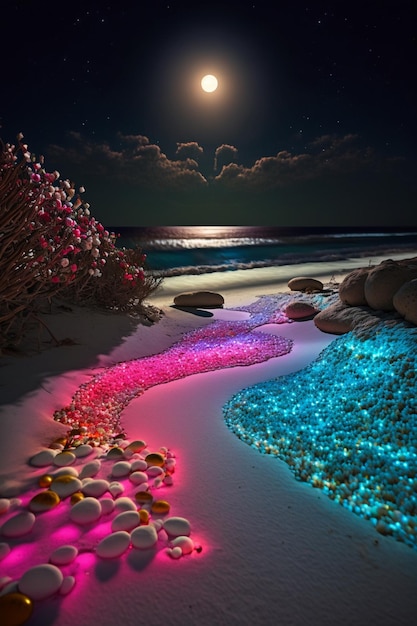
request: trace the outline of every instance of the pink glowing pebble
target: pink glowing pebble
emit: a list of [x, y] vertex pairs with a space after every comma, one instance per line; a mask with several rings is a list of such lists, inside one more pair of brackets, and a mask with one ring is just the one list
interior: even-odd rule
[[120, 497], [122, 498], [118, 498], [115, 502], [115, 511], [120, 512], [132, 510], [136, 511], [138, 509], [137, 508], [134, 502], [128, 497]]
[[113, 532], [118, 531], [130, 531], [139, 526], [140, 522], [140, 516], [138, 512], [133, 510], [130, 510], [119, 513], [112, 521], [111, 528]]
[[14, 537], [19, 537], [29, 533], [32, 529], [35, 522], [35, 515], [31, 512], [27, 511], [23, 511], [10, 518], [4, 523], [0, 529], [0, 533], [7, 537], [13, 538]]
[[9, 545], [10, 544], [4, 543], [6, 542], [1, 542], [0, 545], [0, 561], [1, 561], [10, 553], [11, 549]]
[[186, 536], [178, 536], [169, 543], [170, 547], [173, 548], [180, 547], [183, 555], [191, 554], [194, 549], [194, 543], [190, 537]]
[[9, 584], [13, 582], [13, 579], [9, 576], [3, 576], [1, 577], [0, 578], [0, 591], [3, 592], [3, 591]]
[[137, 459], [131, 462], [131, 468], [132, 472], [139, 471], [144, 471], [146, 470], [148, 466], [145, 460], [143, 459]]
[[120, 482], [114, 481], [109, 484], [109, 488], [108, 489], [111, 494], [113, 497], [117, 497], [123, 493], [124, 493], [125, 488]]
[[130, 544], [130, 536], [128, 532], [122, 530], [122, 531], [115, 532], [101, 540], [97, 546], [96, 551], [97, 556], [104, 558], [116, 558], [122, 555], [128, 548]]
[[82, 479], [90, 477], [93, 477], [97, 475], [101, 468], [101, 462], [99, 459], [95, 459], [85, 464], [80, 472], [79, 477]]
[[53, 450], [48, 448], [39, 452], [30, 458], [29, 464], [35, 467], [44, 467], [53, 464], [55, 457], [59, 452], [57, 450]]
[[108, 491], [109, 487], [109, 482], [103, 479], [94, 479], [87, 482], [82, 486], [81, 490], [84, 494], [88, 496], [99, 497], [103, 495], [104, 493]]
[[58, 548], [51, 554], [50, 558], [50, 562], [55, 565], [66, 565], [74, 561], [78, 554], [77, 548], [71, 545], [63, 545]]
[[94, 448], [89, 444], [83, 444], [81, 445], [76, 447], [74, 451], [75, 456], [78, 458], [83, 458], [90, 455], [93, 452]]
[[164, 521], [163, 527], [169, 536], [173, 537], [182, 536], [186, 536], [190, 535], [191, 531], [190, 523], [187, 519], [180, 517], [170, 517]]
[[135, 548], [142, 549], [148, 549], [154, 546], [158, 539], [157, 531], [153, 525], [151, 524], [147, 525], [139, 526], [131, 532], [131, 538], [132, 544]]
[[168, 458], [165, 463], [165, 468], [167, 472], [173, 473], [175, 470], [176, 463], [176, 459], [171, 457], [172, 458]]
[[33, 600], [42, 600], [51, 596], [59, 590], [63, 581], [63, 574], [57, 567], [51, 564], [44, 564], [42, 565], [34, 566], [24, 573], [18, 583], [18, 587], [20, 592], [26, 595]]
[[75, 454], [69, 451], [62, 451], [64, 452], [60, 452], [54, 457], [53, 464], [57, 466], [62, 467], [71, 465], [75, 462], [76, 458]]
[[138, 485], [145, 483], [148, 479], [148, 478], [147, 474], [141, 471], [135, 471], [129, 475], [129, 479], [133, 484]]
[[163, 476], [165, 473], [162, 467], [156, 466], [151, 466], [147, 468], [147, 473], [149, 477], [154, 477]]
[[59, 590], [59, 594], [64, 596], [71, 592], [75, 584], [75, 579], [73, 576], [69, 575], [64, 577], [62, 584]]
[[174, 480], [171, 474], [167, 474], [163, 479], [163, 483], [167, 486], [171, 486], [174, 484]]
[[5, 513], [9, 510], [10, 506], [10, 500], [7, 498], [0, 498], [0, 514], [4, 514]]
[[115, 503], [113, 499], [109, 498], [103, 498], [99, 500], [102, 508], [102, 514], [104, 515], [108, 515], [114, 511], [115, 507]]
[[81, 525], [86, 525], [92, 523], [96, 521], [100, 518], [102, 511], [100, 502], [96, 499], [92, 497], [87, 497], [78, 502], [71, 508], [70, 513], [70, 519], [74, 522]]
[[112, 477], [114, 477], [118, 478], [126, 476], [130, 473], [131, 469], [131, 465], [129, 462], [125, 461], [117, 461], [113, 466], [111, 472]]

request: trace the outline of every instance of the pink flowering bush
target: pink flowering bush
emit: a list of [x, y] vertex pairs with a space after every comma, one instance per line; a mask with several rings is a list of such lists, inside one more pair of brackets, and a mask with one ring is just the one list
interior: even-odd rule
[[0, 346], [10, 342], [10, 338], [20, 335], [27, 319], [34, 313], [38, 304], [57, 295], [73, 302], [98, 305], [119, 310], [138, 308], [146, 297], [157, 287], [159, 280], [152, 276], [147, 276], [143, 268], [145, 257], [141, 250], [118, 249], [115, 244], [116, 235], [107, 231], [90, 213], [89, 205], [81, 199], [84, 188], [76, 189], [74, 183], [60, 178], [59, 172], [46, 172], [43, 158], [37, 159], [23, 142], [23, 136], [19, 134], [17, 145], [5, 144], [0, 140]]

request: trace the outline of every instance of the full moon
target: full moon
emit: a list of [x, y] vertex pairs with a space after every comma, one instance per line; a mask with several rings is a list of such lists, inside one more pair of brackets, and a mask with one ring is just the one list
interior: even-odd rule
[[217, 78], [213, 75], [206, 75], [202, 78], [201, 82], [201, 86], [202, 88], [205, 92], [212, 92], [216, 90], [218, 86], [218, 82]]

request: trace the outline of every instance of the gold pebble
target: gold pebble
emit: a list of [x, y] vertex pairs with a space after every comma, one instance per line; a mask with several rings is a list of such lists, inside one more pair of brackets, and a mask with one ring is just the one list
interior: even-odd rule
[[140, 491], [135, 494], [135, 497], [136, 501], [140, 504], [146, 504], [152, 502], [153, 499], [152, 494], [146, 491]]
[[76, 492], [71, 495], [70, 500], [71, 505], [73, 505], [84, 499], [85, 495], [81, 492]]
[[20, 626], [26, 622], [31, 616], [33, 608], [32, 600], [27, 596], [18, 592], [13, 592], [0, 597], [0, 612], [2, 619], [1, 623], [10, 626]]
[[148, 525], [150, 517], [149, 512], [145, 509], [141, 509], [140, 511], [139, 509], [140, 524], [143, 525]]
[[163, 500], [157, 500], [153, 502], [151, 509], [152, 513], [159, 514], [166, 514], [168, 513], [170, 509], [170, 505], [167, 501]]
[[55, 492], [47, 490], [37, 494], [31, 499], [29, 503], [29, 507], [30, 511], [35, 512], [41, 512], [50, 510], [59, 504], [60, 500], [59, 496]]
[[39, 477], [38, 483], [40, 487], [49, 487], [51, 484], [53, 480], [53, 477], [50, 475], [46, 474]]
[[145, 460], [148, 466], [156, 466], [161, 467], [165, 464], [165, 459], [163, 455], [159, 453], [149, 453], [145, 458]]

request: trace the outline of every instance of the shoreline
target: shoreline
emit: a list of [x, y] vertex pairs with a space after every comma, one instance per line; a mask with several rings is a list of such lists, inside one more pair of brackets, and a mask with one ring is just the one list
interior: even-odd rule
[[[152, 387], [130, 402], [121, 417], [129, 439], [142, 438], [152, 447], [166, 445], [176, 453], [177, 463], [173, 486], [158, 491], [171, 502], [173, 513], [186, 517], [192, 524], [192, 538], [202, 546], [201, 554], [194, 553], [175, 562], [163, 552], [137, 555], [132, 551], [118, 559], [96, 563], [78, 558], [72, 567], [62, 568], [76, 577], [76, 585], [68, 596], [38, 602], [28, 626], [70, 626], [75, 605], [79, 607], [78, 625], [88, 626], [95, 617], [95, 606], [101, 606], [101, 626], [111, 626], [123, 616], [126, 626], [135, 626], [139, 614], [149, 626], [160, 626], [162, 613], [169, 625], [232, 626], [253, 623], [323, 626], [362, 624], [378, 621], [379, 626], [408, 625], [417, 610], [414, 589], [417, 572], [417, 552], [391, 538], [379, 535], [368, 521], [356, 516], [304, 482], [296, 481], [285, 462], [259, 452], [236, 437], [224, 422], [222, 407], [233, 394], [248, 386], [305, 368], [336, 336], [320, 333], [311, 322], [277, 325], [275, 333], [295, 342], [290, 353], [261, 363], [194, 374]], [[258, 270], [241, 270], [225, 273], [166, 279], [165, 285], [147, 300], [165, 311], [160, 321], [149, 327], [127, 317], [79, 309], [54, 315], [53, 330], [64, 329], [77, 343], [50, 349], [31, 356], [6, 357], [3, 369], [9, 402], [0, 406], [3, 436], [0, 443], [1, 471], [22, 480], [28, 471], [27, 460], [34, 448], [62, 431], [62, 425], [52, 420], [54, 410], [66, 405], [77, 389], [95, 374], [124, 360], [141, 359], [166, 351], [190, 330], [207, 328], [217, 320], [245, 320], [242, 310], [233, 313], [233, 307], [245, 307], [262, 295], [288, 292], [287, 281], [294, 276], [309, 275], [328, 283], [333, 276], [338, 283], [352, 269], [363, 266], [360, 259], [349, 259], [340, 264], [307, 264]], [[200, 317], [171, 307], [173, 294], [196, 289], [216, 290], [225, 296], [225, 308], [211, 311], [214, 317]], [[32, 561], [43, 558], [41, 536]], [[49, 538], [51, 546], [58, 542], [58, 534], [50, 527]], [[98, 541], [87, 534], [84, 545]], [[7, 565], [7, 558], [1, 562], [2, 572]]]

